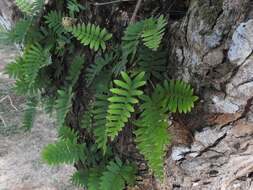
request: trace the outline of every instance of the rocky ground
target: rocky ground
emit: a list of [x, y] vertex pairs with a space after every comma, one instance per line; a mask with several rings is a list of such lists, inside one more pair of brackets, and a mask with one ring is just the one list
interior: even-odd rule
[[50, 167], [43, 163], [40, 158], [40, 153], [44, 145], [54, 141], [56, 138], [56, 129], [53, 120], [51, 120], [44, 114], [39, 112], [36, 123], [31, 132], [23, 132], [20, 127], [23, 108], [24, 110], [24, 98], [16, 96], [11, 90], [14, 81], [9, 79], [3, 73], [4, 66], [18, 54], [14, 47], [0, 46], [0, 190], [73, 190], [77, 189], [70, 185], [69, 178], [75, 169], [69, 166], [53, 167], [55, 168]]

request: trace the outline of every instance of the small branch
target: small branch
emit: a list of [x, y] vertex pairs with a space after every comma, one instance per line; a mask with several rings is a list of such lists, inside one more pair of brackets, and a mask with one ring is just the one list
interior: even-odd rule
[[12, 107], [17, 111], [18, 111], [17, 107], [14, 105], [12, 100], [10, 96], [11, 95], [6, 95], [8, 96], [4, 96], [4, 97], [0, 99], [0, 103], [4, 101], [6, 99], [8, 99], [11, 105], [11, 107]]
[[138, 1], [136, 5], [135, 9], [130, 21], [131, 24], [134, 23], [135, 19], [141, 4], [142, 0], [138, 0]]
[[124, 2], [133, 1], [137, 1], [135, 0], [117, 0], [108, 2], [101, 3], [97, 3], [97, 2], [92, 5], [99, 6], [107, 5], [111, 4]]

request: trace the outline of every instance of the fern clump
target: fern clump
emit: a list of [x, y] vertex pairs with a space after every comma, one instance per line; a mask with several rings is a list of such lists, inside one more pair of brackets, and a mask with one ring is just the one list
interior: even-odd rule
[[[60, 0], [56, 2], [47, 2], [46, 7], [43, 0], [15, 0], [23, 16], [10, 31], [1, 33], [0, 39], [6, 39], [20, 45], [22, 52], [20, 56], [6, 67], [6, 73], [15, 79], [14, 91], [27, 97], [27, 104], [24, 111], [23, 127], [27, 130], [31, 129], [35, 119], [36, 107], [41, 106], [52, 116], [56, 116], [56, 125], [58, 129], [58, 138], [55, 143], [47, 145], [42, 151], [42, 159], [50, 165], [69, 164], [75, 165], [77, 170], [72, 176], [71, 180], [73, 184], [89, 190], [122, 190], [129, 186], [134, 185], [138, 168], [135, 165], [137, 152], [132, 153], [125, 145], [137, 146], [135, 150], [142, 154], [150, 169], [156, 178], [162, 180], [164, 176], [163, 168], [167, 145], [171, 142], [171, 136], [168, 131], [169, 124], [174, 122], [169, 120], [169, 115], [173, 113], [186, 113], [190, 112], [198, 98], [194, 95], [192, 87], [185, 82], [178, 80], [166, 80], [174, 76], [168, 76], [167, 70], [168, 62], [166, 58], [166, 44], [163, 39], [167, 26], [165, 15], [146, 17], [146, 10], [138, 17], [139, 21], [126, 25], [128, 19], [121, 20], [122, 15], [126, 15], [128, 9], [123, 11], [114, 6], [103, 8], [108, 3], [96, 3], [74, 0]], [[109, 16], [104, 18], [101, 13], [105, 13]], [[133, 156], [130, 160], [128, 150]], [[121, 30], [122, 26], [126, 26], [125, 31]], [[109, 33], [106, 28], [111, 28]], [[113, 10], [117, 10], [117, 15]], [[145, 160], [137, 160], [141, 162]]]

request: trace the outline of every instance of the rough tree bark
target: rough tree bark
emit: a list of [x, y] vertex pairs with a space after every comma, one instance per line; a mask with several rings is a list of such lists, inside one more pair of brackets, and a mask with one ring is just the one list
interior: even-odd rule
[[[193, 113], [180, 118], [174, 116], [175, 121], [170, 130], [174, 138], [173, 143], [168, 149], [165, 168], [166, 176], [164, 183], [158, 185], [157, 189], [192, 190], [253, 190], [253, 108], [252, 104], [253, 98], [253, 58], [252, 54], [253, 48], [253, 2], [249, 0], [192, 0], [188, 2], [180, 1], [187, 3], [188, 10], [182, 13], [174, 6], [166, 6], [168, 15], [170, 15], [169, 33], [166, 37], [169, 46], [168, 59], [168, 71], [172, 77], [187, 80], [194, 85], [201, 99]], [[0, 15], [10, 20], [15, 18], [11, 8], [7, 10], [4, 6], [14, 7], [10, 0], [0, 0]], [[143, 190], [153, 189], [147, 185]], [[173, 3], [175, 1], [168, 1], [163, 4]]]

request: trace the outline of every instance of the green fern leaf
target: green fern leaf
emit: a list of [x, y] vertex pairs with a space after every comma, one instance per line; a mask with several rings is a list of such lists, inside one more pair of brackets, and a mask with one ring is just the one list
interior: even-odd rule
[[167, 24], [167, 22], [163, 15], [161, 16], [157, 19], [153, 18], [147, 19], [144, 21], [144, 28], [141, 38], [142, 36], [143, 42], [144, 40], [144, 45], [153, 50], [157, 50], [160, 44], [163, 37], [165, 31], [165, 27]]
[[33, 12], [33, 8], [32, 3], [29, 2], [31, 1], [25, 0], [15, 0], [15, 2], [19, 9], [24, 13], [28, 15], [29, 15]]
[[22, 124], [22, 128], [24, 128], [26, 130], [31, 130], [31, 129], [33, 126], [35, 120], [36, 112], [36, 107], [38, 103], [38, 102], [35, 98], [31, 98], [27, 101], [26, 106], [26, 108], [25, 108], [23, 120]]
[[24, 70], [31, 83], [37, 78], [39, 70], [44, 67], [49, 65], [52, 63], [51, 60], [49, 53], [49, 51], [42, 47], [40, 44], [37, 43], [33, 45], [26, 49], [24, 54], [23, 59], [25, 63], [24, 66]]
[[115, 160], [117, 161], [112, 161], [107, 165], [106, 169], [103, 173], [102, 177], [99, 179], [101, 180], [100, 185], [100, 190], [123, 190], [125, 186], [125, 182], [131, 182], [135, 181], [135, 175], [136, 171], [134, 167], [131, 165], [125, 165], [118, 159]]
[[106, 48], [106, 41], [110, 40], [112, 37], [113, 36], [109, 33], [108, 33], [106, 29], [102, 29], [98, 26], [88, 23], [90, 24], [79, 24], [68, 29], [73, 35], [75, 37], [84, 45], [89, 45], [90, 49], [97, 51], [99, 49], [105, 50]]
[[24, 78], [24, 70], [23, 72], [24, 63], [23, 59], [20, 57], [18, 58], [13, 62], [12, 62], [5, 67], [5, 73], [9, 75], [9, 77], [11, 77], [15, 79], [19, 79]]
[[72, 184], [78, 187], [86, 187], [88, 183], [88, 172], [87, 172], [83, 170], [78, 170], [80, 171], [76, 171], [71, 177], [71, 180]]
[[134, 104], [138, 103], [138, 101], [137, 97], [141, 96], [143, 92], [138, 88], [142, 87], [145, 83], [144, 78], [145, 73], [143, 71], [132, 79], [129, 77], [127, 73], [123, 72], [121, 72], [121, 77], [122, 75], [123, 80], [114, 80], [116, 87], [109, 90], [114, 94], [108, 99], [110, 103], [107, 116], [106, 128], [108, 136], [113, 140], [118, 134], [122, 129], [130, 117], [132, 112], [134, 112]]
[[69, 69], [69, 72], [67, 78], [67, 82], [69, 83], [70, 87], [73, 87], [77, 81], [81, 72], [83, 65], [85, 61], [84, 57], [79, 55], [76, 55]]
[[93, 116], [95, 124], [94, 134], [96, 138], [95, 138], [98, 148], [101, 148], [105, 154], [107, 141], [106, 125], [106, 121], [107, 111], [109, 103], [107, 100], [108, 97], [105, 95], [100, 94], [102, 95], [96, 95], [95, 99], [96, 98], [93, 110]]
[[171, 80], [170, 82], [168, 81], [164, 81], [163, 87], [165, 91], [166, 99], [165, 97], [164, 105], [172, 112], [180, 111], [178, 112], [180, 113], [186, 113], [191, 111], [191, 110], [194, 106], [194, 102], [198, 100], [198, 97], [193, 95], [193, 90], [190, 85], [182, 81], [175, 81]]
[[58, 95], [58, 100], [57, 98], [55, 108], [57, 112], [57, 122], [58, 126], [62, 127], [65, 121], [65, 118], [70, 109], [72, 105], [72, 101], [73, 93], [72, 95], [72, 90], [71, 88], [67, 90], [59, 90], [57, 91]]
[[145, 71], [146, 75], [148, 79], [152, 76], [156, 78], [156, 79], [163, 80], [164, 78], [163, 74], [164, 75], [166, 71], [166, 65], [165, 52], [153, 51], [152, 51], [147, 48], [140, 48], [139, 56], [138, 59], [137, 63], [139, 67], [140, 70]]
[[13, 43], [17, 43], [19, 44], [23, 43], [27, 35], [32, 23], [31, 22], [31, 21], [26, 19], [22, 19], [18, 21], [17, 22], [13, 28], [9, 31], [7, 35], [8, 35], [8, 39], [10, 39]]
[[58, 131], [58, 138], [62, 140], [70, 139], [68, 140], [72, 141], [70, 142], [77, 143], [78, 136], [77, 132], [73, 131], [75, 130], [68, 127], [64, 126], [62, 127], [60, 127]]
[[100, 168], [93, 168], [89, 170], [88, 183], [88, 189], [91, 190], [100, 190], [100, 183], [99, 179], [102, 175], [103, 170]]
[[45, 18], [45, 22], [48, 26], [55, 34], [60, 35], [65, 32], [65, 30], [62, 24], [62, 19], [63, 17], [61, 12], [57, 11], [51, 11], [43, 18]]
[[157, 123], [152, 123], [148, 125], [146, 125], [141, 122], [140, 122], [136, 124], [140, 127], [135, 131], [137, 147], [144, 156], [145, 158], [148, 162], [150, 168], [158, 179], [162, 179], [163, 178], [164, 158], [166, 151], [166, 145], [170, 142], [167, 129], [168, 125], [166, 119], [165, 121], [157, 121]]
[[94, 80], [96, 76], [100, 75], [100, 73], [105, 66], [109, 64], [112, 60], [113, 58], [112, 54], [106, 54], [104, 58], [100, 57], [95, 60], [95, 63], [90, 66], [87, 70], [86, 79], [88, 88], [91, 85]]
[[84, 153], [84, 145], [80, 144], [77, 144], [73, 142], [69, 139], [65, 139], [67, 140], [62, 140], [57, 142], [53, 144], [50, 144], [45, 147], [44, 148], [42, 152], [42, 158], [46, 163], [50, 165], [69, 164], [73, 164], [78, 161], [81, 160], [85, 160], [86, 158], [85, 154]]
[[67, 7], [69, 11], [71, 17], [74, 17], [75, 13], [79, 13], [80, 11], [85, 9], [85, 7], [77, 2], [77, 0], [68, 0], [67, 3]]

